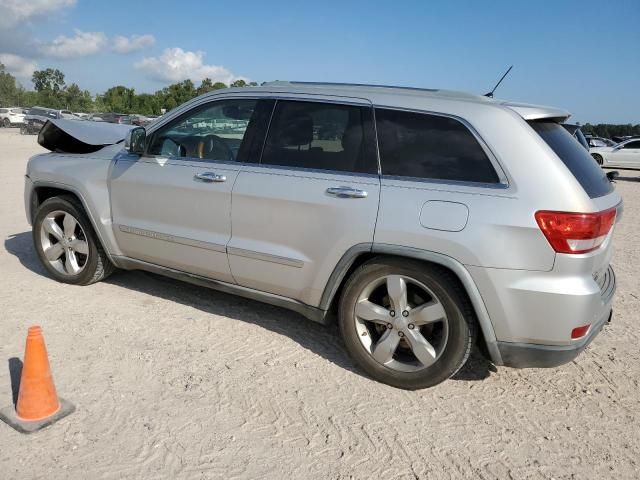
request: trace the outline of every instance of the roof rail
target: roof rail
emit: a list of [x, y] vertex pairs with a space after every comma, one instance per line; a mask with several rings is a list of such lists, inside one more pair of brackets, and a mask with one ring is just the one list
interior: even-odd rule
[[381, 88], [390, 88], [414, 91], [435, 92], [439, 91], [438, 89], [409, 87], [388, 85], [370, 84], [349, 83], [331, 82], [318, 82], [296, 81], [287, 81], [275, 80], [277, 81], [266, 82], [262, 85], [269, 86], [285, 86], [290, 85], [313, 86], [326, 86], [349, 87], [358, 87]]

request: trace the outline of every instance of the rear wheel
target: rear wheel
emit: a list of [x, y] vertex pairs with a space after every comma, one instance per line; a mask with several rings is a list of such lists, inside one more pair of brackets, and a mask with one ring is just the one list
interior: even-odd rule
[[601, 155], [593, 153], [592, 156], [598, 164], [602, 166], [603, 164], [603, 158]]
[[43, 265], [52, 277], [61, 282], [82, 285], [88, 285], [99, 281], [111, 274], [114, 269], [101, 245], [81, 204], [73, 196], [64, 196], [47, 199], [38, 209], [33, 224], [33, 238], [37, 253]]
[[463, 366], [469, 355], [475, 336], [475, 317], [462, 288], [449, 271], [418, 262], [390, 259], [369, 262], [360, 267], [348, 281], [340, 302], [340, 328], [347, 350], [356, 363], [373, 378], [387, 384], [406, 389], [417, 389], [433, 386], [449, 378]]

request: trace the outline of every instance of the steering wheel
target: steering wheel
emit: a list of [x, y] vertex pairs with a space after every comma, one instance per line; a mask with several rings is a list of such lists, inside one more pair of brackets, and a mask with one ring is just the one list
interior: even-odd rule
[[201, 158], [221, 160], [226, 159], [230, 161], [235, 161], [234, 153], [225, 141], [220, 137], [214, 134], [210, 134], [205, 136], [199, 141], [197, 149], [198, 157]]

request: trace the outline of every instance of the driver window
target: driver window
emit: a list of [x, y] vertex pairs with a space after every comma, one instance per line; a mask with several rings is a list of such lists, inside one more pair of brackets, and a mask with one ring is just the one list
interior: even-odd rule
[[222, 100], [198, 107], [159, 129], [155, 132], [147, 153], [151, 155], [157, 155], [169, 157], [186, 157], [207, 160], [236, 161], [246, 131], [255, 109], [258, 100], [243, 99], [241, 100]]

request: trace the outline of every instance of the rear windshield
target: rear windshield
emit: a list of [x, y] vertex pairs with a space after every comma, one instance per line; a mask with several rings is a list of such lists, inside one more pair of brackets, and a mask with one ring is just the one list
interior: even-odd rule
[[558, 123], [546, 121], [530, 121], [530, 125], [553, 150], [578, 181], [590, 198], [595, 198], [603, 196], [613, 191], [613, 187], [602, 169], [577, 140]]

